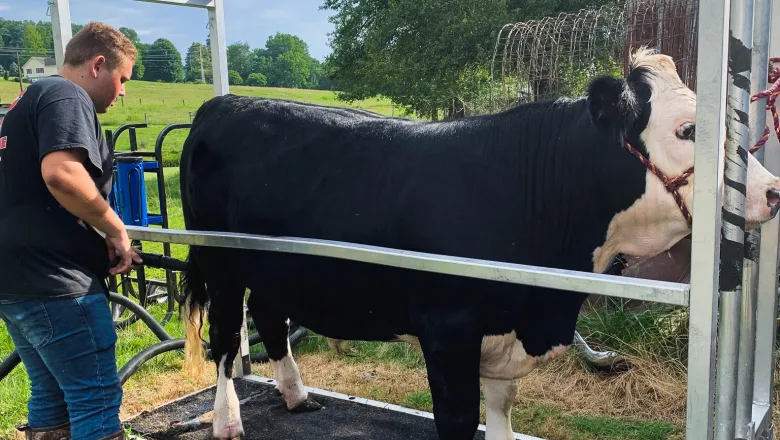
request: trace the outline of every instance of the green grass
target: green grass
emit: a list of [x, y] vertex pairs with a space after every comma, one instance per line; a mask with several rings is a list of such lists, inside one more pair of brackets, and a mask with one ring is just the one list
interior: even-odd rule
[[[122, 125], [130, 123], [147, 123], [149, 127], [136, 130], [139, 150], [146, 151], [153, 151], [158, 136], [164, 127], [171, 124], [191, 122], [190, 118], [204, 102], [214, 96], [213, 87], [207, 84], [174, 84], [138, 81], [130, 81], [126, 87], [126, 96], [122, 98], [105, 114], [99, 115], [103, 130], [115, 130]], [[398, 114], [389, 100], [382, 99], [369, 99], [349, 104], [337, 100], [335, 92], [325, 91], [263, 87], [231, 86], [230, 92], [238, 95], [285, 99], [322, 105], [359, 108], [389, 116]], [[174, 131], [167, 136], [163, 148], [163, 166], [177, 166], [182, 146], [189, 130], [184, 129]], [[0, 102], [5, 103], [12, 101], [19, 94], [19, 84], [0, 79]], [[118, 140], [116, 150], [129, 150], [130, 146], [128, 133], [124, 132]]]

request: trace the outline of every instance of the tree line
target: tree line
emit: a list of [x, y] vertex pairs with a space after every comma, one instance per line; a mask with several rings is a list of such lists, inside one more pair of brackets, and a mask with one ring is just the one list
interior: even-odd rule
[[[278, 33], [268, 38], [265, 47], [252, 49], [246, 42], [238, 42], [227, 46], [228, 67], [229, 71], [228, 80], [231, 85], [282, 87], [309, 89], [329, 89], [333, 83], [323, 76], [323, 65], [310, 55], [308, 45], [296, 35]], [[150, 43], [143, 43], [134, 29], [121, 26], [120, 31], [132, 41], [140, 54], [133, 71], [133, 79], [157, 82], [211, 83], [213, 79], [212, 70], [210, 38], [206, 38], [205, 43], [193, 42], [183, 56], [170, 40], [161, 37]], [[32, 57], [54, 57], [54, 43], [51, 22], [44, 22], [8, 20], [0, 18], [0, 75], [18, 77], [20, 68]], [[72, 30], [74, 34], [82, 28], [82, 24], [72, 24]]]
[[[321, 63], [310, 56], [307, 44], [297, 36], [279, 33], [269, 37], [263, 48], [251, 48], [249, 44], [241, 42], [228, 45], [229, 84], [242, 85], [338, 90], [338, 98], [348, 102], [377, 97], [387, 98], [404, 113], [432, 119], [461, 117], [466, 114], [463, 102], [485, 94], [493, 51], [498, 33], [505, 24], [619, 3], [623, 0], [418, 0], [321, 0], [321, 10], [331, 11], [329, 19], [336, 29], [328, 36], [332, 53]], [[141, 55], [133, 74], [136, 79], [167, 82], [212, 82], [210, 41], [194, 42], [182, 56], [168, 39], [160, 38], [150, 44], [141, 43], [134, 29], [120, 28], [136, 45]], [[26, 55], [53, 48], [50, 22], [23, 22], [0, 19], [0, 47], [23, 47]], [[11, 67], [13, 54], [0, 49], [0, 67]], [[73, 24], [74, 33], [81, 27]]]

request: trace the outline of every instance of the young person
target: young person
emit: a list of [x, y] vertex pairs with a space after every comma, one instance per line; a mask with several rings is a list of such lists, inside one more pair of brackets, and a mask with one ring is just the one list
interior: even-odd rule
[[[108, 301], [105, 279], [109, 274], [125, 273], [142, 261], [131, 244], [124, 225], [106, 201], [112, 185], [112, 158], [96, 114], [106, 112], [124, 92], [124, 83], [130, 79], [137, 54], [133, 43], [119, 31], [103, 23], [90, 22], [67, 43], [63, 66], [57, 75], [41, 79], [28, 86], [11, 106], [0, 127], [0, 316], [4, 321], [31, 381], [31, 396], [28, 403], [28, 424], [17, 427], [30, 440], [72, 439], [96, 440], [125, 438], [118, 416], [122, 398], [122, 391], [117, 372], [115, 352], [116, 334]], [[121, 259], [117, 267], [109, 270], [109, 261]]]

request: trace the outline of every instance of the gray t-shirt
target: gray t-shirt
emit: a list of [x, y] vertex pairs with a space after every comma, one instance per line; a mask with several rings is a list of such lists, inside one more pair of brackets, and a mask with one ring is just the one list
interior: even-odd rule
[[81, 148], [89, 154], [84, 164], [103, 198], [107, 199], [112, 183], [112, 155], [105, 141], [94, 105], [83, 88], [59, 76], [54, 76], [37, 81], [26, 88], [16, 100], [0, 125], [0, 299], [15, 299], [34, 298], [43, 299], [71, 297], [94, 293], [107, 293], [105, 280], [108, 275], [108, 251], [103, 238], [60, 205], [47, 188], [41, 175], [41, 161], [46, 154], [57, 150]]

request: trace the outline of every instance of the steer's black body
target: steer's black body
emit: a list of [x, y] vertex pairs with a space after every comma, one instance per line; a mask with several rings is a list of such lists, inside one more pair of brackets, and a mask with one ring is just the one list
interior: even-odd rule
[[[198, 111], [181, 157], [181, 191], [187, 229], [315, 238], [450, 255], [591, 272], [593, 251], [604, 242], [608, 224], [616, 214], [632, 205], [645, 191], [645, 167], [620, 146], [625, 134], [638, 147], [643, 121], [624, 116], [617, 99], [617, 81], [602, 80], [592, 85], [592, 100], [532, 103], [493, 115], [443, 122], [427, 123], [378, 117], [361, 112], [279, 101], [231, 96], [213, 98]], [[211, 340], [214, 360], [227, 353], [227, 369], [236, 353], [245, 287], [251, 289], [249, 308], [272, 360], [286, 354], [286, 317], [330, 338], [389, 341], [407, 333], [418, 337], [425, 356], [440, 439], [472, 439], [478, 421], [480, 344], [483, 336], [516, 332], [529, 355], [539, 356], [558, 345], [570, 345], [584, 294], [551, 290], [295, 254], [192, 247], [187, 278], [193, 299], [201, 304], [210, 299]], [[603, 118], [595, 125], [592, 109]]]

